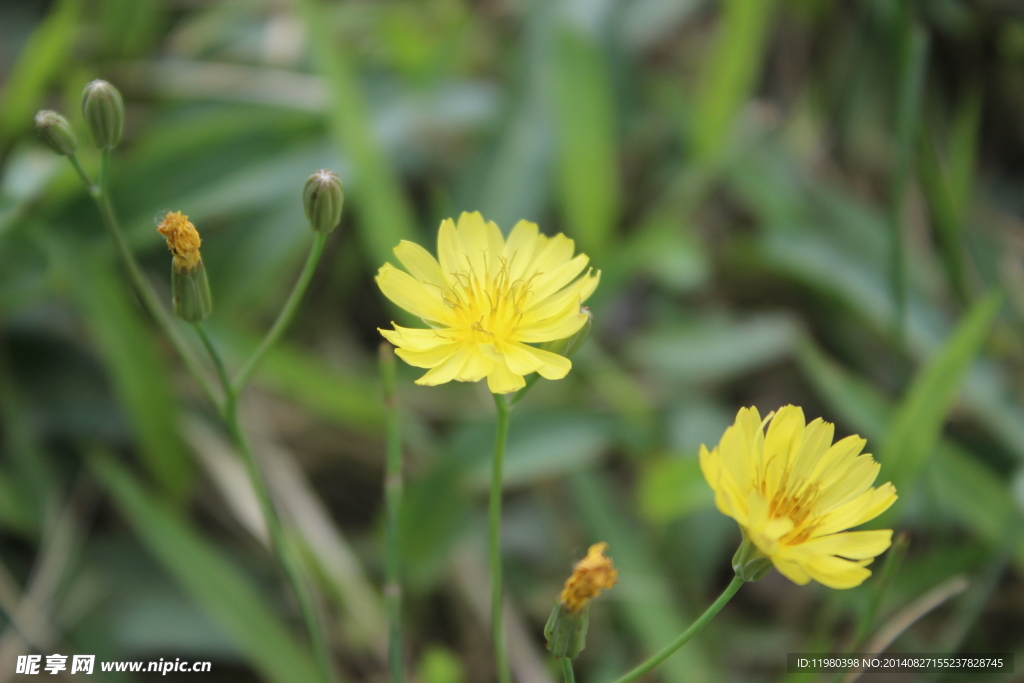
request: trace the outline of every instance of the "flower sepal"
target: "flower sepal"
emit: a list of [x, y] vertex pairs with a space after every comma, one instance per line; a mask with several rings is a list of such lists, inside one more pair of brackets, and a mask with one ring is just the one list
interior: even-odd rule
[[573, 612], [566, 604], [559, 600], [555, 605], [550, 615], [544, 630], [547, 648], [555, 658], [565, 657], [571, 659], [575, 659], [585, 647], [589, 620], [589, 603], [577, 612]]
[[746, 582], [754, 582], [759, 580], [772, 568], [772, 561], [750, 539], [745, 531], [741, 526], [742, 541], [732, 559], [732, 564], [735, 574]]
[[200, 259], [197, 266], [191, 269], [180, 269], [172, 264], [171, 277], [173, 304], [174, 315], [187, 323], [198, 323], [208, 316], [212, 309], [212, 299], [205, 267]]

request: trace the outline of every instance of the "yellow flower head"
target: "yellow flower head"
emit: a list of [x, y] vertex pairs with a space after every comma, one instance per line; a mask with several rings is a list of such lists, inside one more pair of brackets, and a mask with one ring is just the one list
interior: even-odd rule
[[562, 379], [572, 366], [566, 357], [528, 345], [572, 337], [589, 319], [579, 308], [595, 289], [600, 275], [582, 274], [589, 260], [583, 253], [573, 257], [574, 242], [561, 234], [551, 238], [541, 235], [536, 224], [521, 220], [505, 240], [498, 226], [476, 213], [462, 213], [457, 226], [450, 218], [441, 223], [438, 236], [438, 260], [417, 244], [403, 240], [393, 251], [408, 274], [387, 263], [380, 268], [376, 280], [383, 293], [397, 305], [423, 319], [429, 329], [404, 328], [393, 324], [394, 330], [380, 330], [383, 336], [395, 345], [397, 355], [412, 366], [430, 369], [416, 383], [435, 386], [452, 380], [474, 382], [487, 377], [489, 389], [498, 395], [515, 391], [525, 386], [524, 375], [537, 372], [546, 379]]
[[880, 467], [869, 454], [861, 452], [867, 441], [854, 434], [833, 444], [834, 426], [818, 418], [807, 425], [801, 408], [789, 405], [762, 420], [756, 408], [742, 408], [713, 451], [701, 445], [700, 466], [715, 495], [718, 510], [737, 521], [750, 541], [768, 558], [780, 573], [801, 586], [812, 579], [830, 588], [843, 589], [860, 585], [871, 573], [865, 566], [890, 546], [892, 530], [844, 531], [877, 517], [894, 503], [897, 497], [891, 482], [873, 488]]
[[194, 225], [179, 211], [167, 213], [157, 228], [158, 232], [166, 238], [168, 247], [173, 255], [173, 267], [179, 271], [192, 271], [198, 266], [201, 260], [199, 250], [201, 243], [200, 237]]
[[567, 581], [560, 595], [560, 601], [574, 614], [579, 612], [588, 604], [590, 600], [598, 596], [602, 590], [610, 589], [618, 580], [618, 576], [610, 558], [604, 555], [608, 543], [601, 542], [591, 546], [586, 557], [579, 561], [574, 567], [573, 573]]

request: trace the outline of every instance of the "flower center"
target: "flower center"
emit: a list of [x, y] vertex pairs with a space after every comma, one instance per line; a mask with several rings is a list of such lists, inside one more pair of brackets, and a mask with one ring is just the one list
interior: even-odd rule
[[462, 341], [480, 344], [511, 341], [523, 317], [523, 311], [531, 291], [530, 284], [536, 272], [528, 279], [511, 279], [511, 265], [513, 258], [501, 258], [496, 272], [492, 273], [485, 263], [485, 272], [479, 274], [471, 263], [465, 269], [449, 274], [449, 289], [443, 293], [443, 301], [453, 312], [456, 321], [451, 327], [461, 333]]
[[779, 519], [788, 518], [792, 523], [792, 529], [778, 540], [787, 544], [798, 544], [808, 539], [818, 523], [816, 508], [821, 494], [817, 483], [808, 483], [804, 477], [793, 476], [792, 468], [788, 465], [783, 468], [777, 484], [770, 491], [766, 475], [779, 460], [773, 454], [769, 459], [764, 470], [760, 474], [756, 486], [769, 505], [768, 513], [770, 519]]

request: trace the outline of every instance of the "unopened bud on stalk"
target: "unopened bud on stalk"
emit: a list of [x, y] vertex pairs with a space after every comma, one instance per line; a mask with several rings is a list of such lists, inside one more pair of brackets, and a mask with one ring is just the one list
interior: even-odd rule
[[212, 300], [206, 272], [199, 251], [201, 240], [193, 224], [180, 211], [167, 213], [157, 228], [158, 232], [166, 238], [168, 247], [173, 254], [171, 275], [172, 283], [173, 309], [176, 316], [189, 323], [201, 322], [212, 311]]
[[610, 558], [604, 555], [608, 543], [601, 542], [591, 546], [586, 557], [575, 565], [572, 575], [567, 581], [552, 611], [544, 630], [548, 650], [557, 658], [566, 657], [574, 660], [584, 648], [589, 621], [589, 602], [603, 591], [611, 588], [617, 581], [617, 573]]
[[70, 156], [77, 150], [77, 139], [66, 118], [54, 111], [48, 110], [40, 110], [34, 118], [36, 132], [51, 149], [61, 156]]
[[312, 228], [316, 231], [322, 233], [329, 233], [339, 224], [341, 217], [344, 200], [344, 190], [338, 174], [326, 169], [321, 169], [310, 176], [304, 185], [303, 196], [303, 204], [306, 216]]
[[586, 315], [586, 321], [582, 327], [574, 334], [568, 338], [542, 343], [541, 348], [563, 356], [570, 359], [583, 345], [587, 340], [591, 331], [593, 319], [593, 315], [588, 307], [580, 306], [580, 315]]
[[103, 80], [94, 80], [84, 87], [82, 103], [83, 114], [96, 144], [101, 150], [110, 150], [115, 148], [120, 141], [122, 135], [124, 123], [124, 107], [121, 95], [117, 89], [109, 83]]

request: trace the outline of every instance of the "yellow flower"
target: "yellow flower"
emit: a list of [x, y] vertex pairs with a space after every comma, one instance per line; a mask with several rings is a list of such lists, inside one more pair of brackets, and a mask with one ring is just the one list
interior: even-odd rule
[[762, 420], [756, 408], [742, 408], [713, 451], [701, 445], [700, 466], [715, 495], [717, 509], [738, 522], [748, 539], [786, 577], [802, 586], [812, 579], [828, 587], [840, 589], [855, 587], [872, 574], [865, 566], [890, 546], [892, 530], [844, 531], [877, 517], [894, 503], [897, 497], [891, 482], [873, 488], [880, 467], [869, 454], [860, 453], [867, 441], [853, 434], [833, 444], [834, 426], [818, 418], [807, 425], [801, 408], [789, 405]]
[[571, 613], [578, 613], [588, 604], [590, 600], [598, 596], [602, 590], [610, 589], [617, 581], [618, 576], [610, 558], [606, 557], [604, 553], [608, 546], [604, 541], [592, 545], [589, 549], [586, 557], [576, 563], [572, 574], [566, 582], [560, 597], [560, 602], [568, 608]]
[[537, 372], [546, 379], [562, 379], [572, 367], [568, 358], [529, 345], [563, 339], [575, 334], [589, 319], [579, 308], [595, 289], [600, 275], [582, 274], [589, 260], [583, 253], [573, 257], [574, 242], [561, 234], [551, 238], [541, 235], [536, 224], [521, 220], [505, 240], [498, 226], [476, 213], [462, 213], [457, 226], [450, 218], [441, 223], [438, 236], [438, 260], [414, 242], [403, 241], [393, 250], [408, 274], [387, 263], [380, 268], [376, 280], [383, 293], [397, 305], [423, 319], [429, 329], [406, 328], [393, 324], [394, 330], [379, 330], [396, 348], [397, 355], [412, 366], [430, 369], [416, 383], [433, 386], [454, 380], [472, 382], [487, 378], [489, 390], [498, 395], [515, 391], [525, 386], [524, 375]]
[[200, 237], [194, 226], [185, 215], [179, 212], [168, 212], [157, 228], [158, 232], [166, 238], [168, 247], [173, 255], [173, 267], [179, 271], [192, 271], [198, 266], [201, 260], [199, 250], [201, 243]]

